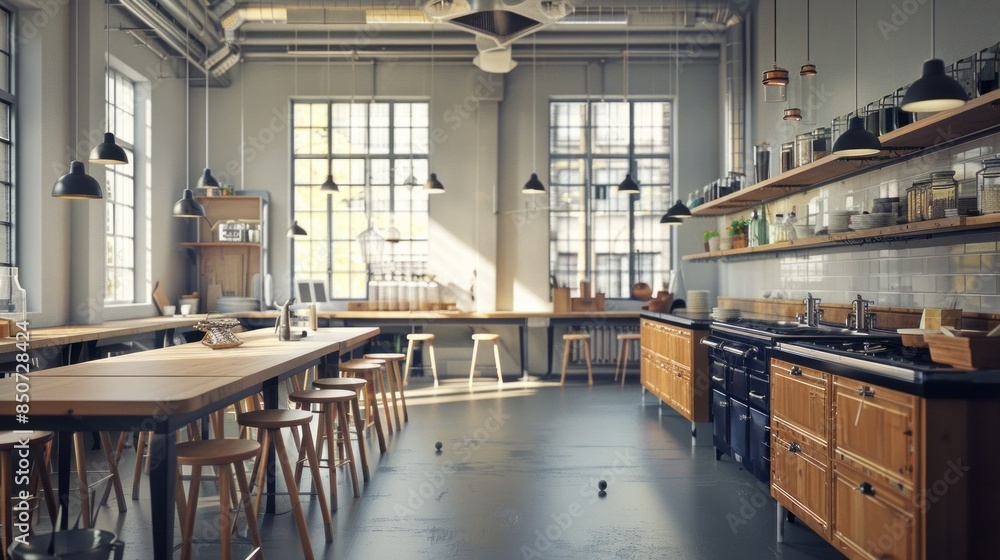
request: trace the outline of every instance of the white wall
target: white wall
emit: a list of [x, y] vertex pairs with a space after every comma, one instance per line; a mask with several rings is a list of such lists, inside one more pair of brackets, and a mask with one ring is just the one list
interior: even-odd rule
[[[138, 305], [104, 306], [104, 203], [96, 201], [70, 201], [51, 198], [51, 189], [56, 180], [68, 171], [70, 159], [84, 160], [106, 129], [103, 101], [104, 90], [105, 20], [103, 1], [78, 2], [80, 10], [80, 48], [74, 42], [74, 2], [49, 2], [41, 9], [22, 8], [18, 11], [17, 52], [18, 137], [16, 146], [18, 161], [18, 260], [21, 282], [29, 297], [29, 318], [34, 326], [90, 322], [152, 315], [151, 284], [137, 291]], [[140, 233], [140, 241], [150, 258], [146, 265], [150, 282], [162, 281], [172, 299], [182, 293], [185, 258], [178, 247], [183, 225], [170, 216], [170, 210], [186, 181], [183, 166], [176, 163], [183, 160], [183, 82], [174, 77], [169, 64], [161, 61], [122, 32], [111, 33], [112, 64], [148, 81], [152, 126], [147, 140], [149, 157], [141, 161], [137, 173], [148, 178], [149, 198], [136, 208], [150, 217], [149, 233]], [[103, 166], [87, 164], [87, 171], [104, 186]], [[73, 80], [77, 71], [82, 78], [78, 97]], [[79, 127], [74, 126], [73, 115], [79, 102]], [[120, 17], [112, 10], [112, 28]]]

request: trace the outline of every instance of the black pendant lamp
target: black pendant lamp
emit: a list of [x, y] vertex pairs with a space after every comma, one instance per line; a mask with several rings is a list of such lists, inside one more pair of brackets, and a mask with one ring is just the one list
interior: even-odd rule
[[424, 190], [429, 194], [439, 194], [445, 192], [445, 188], [441, 182], [437, 178], [436, 173], [430, 173], [428, 180], [424, 183]]
[[298, 238], [307, 237], [308, 233], [300, 226], [298, 225], [297, 221], [293, 221], [292, 225], [287, 232], [287, 237], [292, 238]]
[[103, 192], [99, 183], [92, 177], [85, 172], [84, 164], [82, 162], [73, 160], [70, 165], [70, 171], [58, 179], [53, 188], [52, 193], [52, 197], [71, 199], [99, 199], [103, 198]]
[[173, 217], [182, 218], [206, 218], [206, 213], [204, 208], [193, 196], [193, 191], [186, 187], [183, 191], [181, 199], [174, 204], [172, 213]]
[[320, 188], [321, 192], [331, 193], [334, 192], [339, 192], [339, 187], [334, 181], [331, 173], [327, 175], [327, 176], [324, 182], [322, 183]]
[[[110, 130], [110, 111], [106, 110], [107, 127], [109, 131], [104, 134], [104, 141], [96, 146], [89, 155], [89, 162], [106, 165], [124, 165], [129, 163], [127, 155], [124, 149], [116, 144], [115, 136]], [[105, 97], [107, 100], [110, 75], [110, 1], [106, 5], [106, 58], [105, 81]]]
[[632, 178], [630, 173], [627, 173], [624, 180], [619, 184], [618, 189], [619, 193], [635, 194], [639, 194], [639, 187]]
[[[328, 160], [328, 175], [320, 187], [320, 191], [329, 194], [335, 192], [339, 192], [339, 187], [334, 180], [332, 174], [332, 156]], [[330, 47], [332, 43], [329, 29], [327, 35], [327, 46], [328, 52], [326, 74], [326, 88], [329, 95], [330, 89], [330, 76], [332, 72], [332, 62], [330, 54]], [[329, 149], [332, 155], [332, 144]], [[328, 140], [332, 143], [332, 137]], [[297, 78], [296, 83], [297, 86]]]
[[665, 224], [672, 227], [681, 225], [684, 222], [680, 218], [667, 215], [669, 214], [665, 214], [661, 218], [659, 222], [661, 224]]
[[[848, 129], [836, 141], [833, 147], [833, 154], [842, 157], [860, 157], [878, 154], [881, 150], [881, 144], [877, 136], [865, 128], [863, 120], [856, 115], [850, 119]], [[858, 101], [858, 43], [857, 38], [858, 16], [858, 0], [855, 1], [855, 105]]]
[[677, 218], [683, 220], [692, 216], [689, 208], [685, 204], [678, 200], [674, 205], [670, 207], [664, 217]]
[[212, 174], [211, 170], [208, 166], [209, 154], [209, 132], [210, 128], [209, 113], [209, 103], [210, 77], [206, 60], [205, 67], [205, 138], [206, 166], [201, 177], [198, 181], [197, 188], [202, 189], [218, 188], [220, 185], [218, 181]]
[[[531, 133], [532, 137], [532, 158], [533, 168], [537, 168], [536, 164], [537, 148], [537, 130], [536, 126], [537, 118], [537, 53], [536, 48], [537, 38], [537, 34], [533, 34], [532, 56], [532, 84], [533, 88], [532, 93], [533, 104], [532, 125]], [[545, 194], [545, 188], [543, 184], [538, 178], [537, 173], [533, 172], [528, 180], [524, 185], [522, 189], [522, 194]]]
[[220, 185], [217, 180], [212, 174], [210, 168], [206, 167], [203, 171], [202, 175], [199, 179], [197, 183], [197, 188], [204, 188], [219, 187]]
[[943, 61], [935, 57], [935, 6], [932, 0], [931, 7], [931, 32], [932, 58], [923, 63], [922, 77], [908, 87], [901, 103], [901, 109], [910, 112], [938, 112], [959, 107], [967, 103], [967, 95], [964, 89], [956, 80], [945, 73], [945, 66]]
[[522, 193], [527, 194], [545, 194], [545, 187], [538, 178], [536, 173], [532, 173], [529, 180], [525, 184], [522, 189]]

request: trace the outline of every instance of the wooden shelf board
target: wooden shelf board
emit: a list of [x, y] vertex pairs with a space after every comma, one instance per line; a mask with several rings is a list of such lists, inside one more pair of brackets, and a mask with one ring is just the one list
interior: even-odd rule
[[260, 248], [260, 243], [242, 242], [181, 242], [180, 245], [186, 247], [190, 247], [194, 248], [201, 247], [233, 247], [256, 248]]
[[[873, 161], [864, 158], [844, 159], [831, 154], [818, 160], [788, 171], [692, 209], [693, 216], [717, 216], [729, 214], [744, 208], [791, 194], [811, 189], [818, 184], [832, 181], [855, 172]], [[880, 140], [886, 150], [897, 148], [926, 148], [952, 142], [972, 134], [1000, 126], [1000, 89], [970, 101], [963, 107], [930, 115], [916, 122], [881, 136]], [[883, 151], [882, 155], [894, 159], [900, 158], [905, 154], [887, 154]]]
[[986, 216], [967, 217], [963, 216], [903, 224], [887, 227], [845, 232], [769, 244], [763, 246], [742, 248], [706, 253], [700, 253], [683, 256], [683, 261], [696, 261], [715, 260], [727, 257], [780, 252], [802, 249], [833, 246], [850, 243], [853, 241], [862, 242], [866, 240], [891, 241], [895, 238], [903, 238], [913, 235], [929, 235], [957, 231], [1000, 227], [1000, 214], [991, 214]]

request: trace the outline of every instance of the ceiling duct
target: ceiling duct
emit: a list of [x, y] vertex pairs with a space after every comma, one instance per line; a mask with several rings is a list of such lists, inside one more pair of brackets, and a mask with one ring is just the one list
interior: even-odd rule
[[266, 23], [298, 25], [331, 25], [398, 24], [402, 23], [419, 24], [427, 23], [428, 19], [423, 13], [415, 8], [395, 5], [359, 7], [341, 6], [300, 6], [290, 5], [286, 6], [261, 3], [257, 5], [240, 5], [227, 13], [220, 19], [226, 42], [233, 42], [237, 40], [236, 33], [245, 23]]
[[573, 7], [568, 0], [418, 0], [418, 8], [436, 21], [453, 25], [482, 37], [492, 40], [496, 48], [507, 47], [516, 40], [561, 20], [574, 11]]

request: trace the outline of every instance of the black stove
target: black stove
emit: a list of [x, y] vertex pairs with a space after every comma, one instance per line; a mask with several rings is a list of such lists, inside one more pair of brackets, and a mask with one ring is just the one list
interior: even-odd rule
[[890, 337], [892, 333], [883, 333], [873, 334], [853, 331], [845, 327], [826, 325], [811, 326], [791, 321], [748, 319], [741, 318], [725, 321], [714, 321], [711, 329], [760, 338], [779, 339], [791, 337], [828, 338], [867, 337], [871, 336]]
[[920, 380], [925, 373], [946, 372], [951, 373], [963, 370], [933, 362], [928, 349], [904, 346], [898, 338], [873, 338], [866, 340], [813, 340], [779, 341], [777, 346], [783, 350], [850, 366], [862, 370], [910, 381]]

